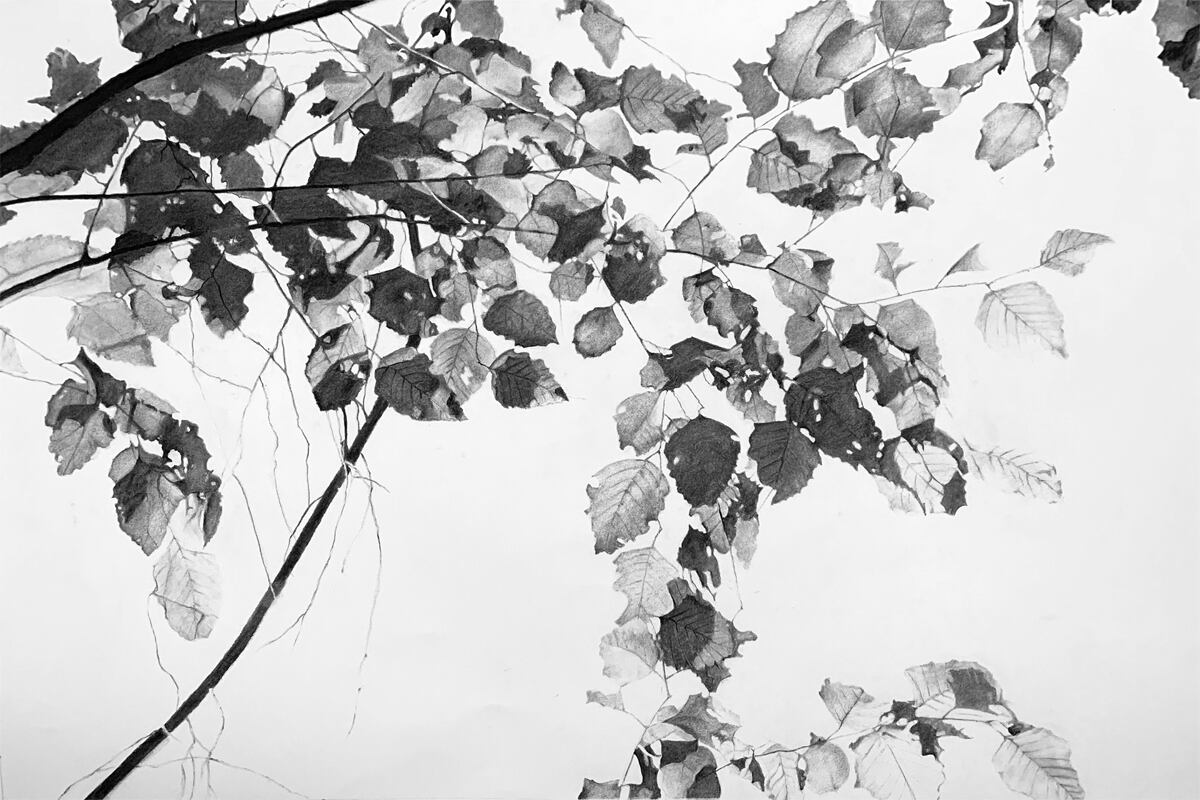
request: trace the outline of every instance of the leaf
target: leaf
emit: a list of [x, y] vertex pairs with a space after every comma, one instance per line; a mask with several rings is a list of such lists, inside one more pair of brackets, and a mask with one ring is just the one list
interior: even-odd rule
[[680, 118], [686, 119], [688, 105], [693, 101], [704, 102], [700, 93], [680, 78], [673, 76], [665, 77], [653, 66], [631, 67], [622, 75], [620, 101], [621, 111], [637, 133], [646, 133], [682, 130]]
[[603, 205], [598, 205], [556, 221], [558, 228], [552, 245], [544, 255], [552, 262], [563, 263], [575, 258], [584, 258], [590, 252], [589, 248], [593, 242], [598, 242], [601, 238], [606, 219]]
[[6, 328], [0, 327], [0, 372], [15, 375], [22, 375], [27, 373], [16, 347], [16, 340]]
[[439, 313], [441, 304], [431, 291], [429, 281], [402, 267], [392, 269], [370, 275], [368, 279], [372, 287], [366, 292], [370, 301], [369, 314], [397, 333], [405, 336], [422, 334], [424, 323]]
[[982, 333], [985, 341], [994, 346], [1020, 347], [1033, 345], [1051, 350], [1063, 358], [1067, 357], [1062, 315], [1050, 294], [1036, 282], [1025, 282], [997, 289], [989, 289], [983, 298], [976, 317], [976, 325]]
[[682, 284], [683, 298], [688, 304], [693, 319], [698, 322], [705, 321], [717, 329], [721, 336], [736, 335], [754, 322], [758, 313], [754, 297], [729, 285], [709, 269], [696, 275], [686, 277]]
[[1187, 0], [1160, 0], [1153, 17], [1159, 42], [1162, 46], [1158, 58], [1182, 84], [1188, 91], [1188, 97], [1200, 99], [1200, 60], [1197, 56], [1197, 49], [1200, 45], [1200, 10]]
[[115, 457], [108, 476], [114, 481], [113, 495], [116, 501], [116, 511], [120, 528], [149, 556], [161, 545], [166, 534], [168, 524], [184, 496], [164, 460], [135, 446], [131, 446]]
[[166, 246], [160, 246], [128, 263], [123, 262], [110, 266], [110, 283], [113, 293], [125, 297], [138, 324], [148, 334], [166, 341], [172, 328], [187, 311], [187, 303], [179, 297], [182, 293], [174, 283], [173, 272], [178, 260]]
[[761, 192], [770, 192], [778, 195], [794, 190], [803, 190], [813, 193], [820, 191], [837, 156], [858, 153], [854, 144], [841, 135], [838, 128], [832, 127], [817, 130], [811, 120], [798, 114], [788, 114], [774, 125], [775, 138], [765, 143], [752, 153], [746, 184]]
[[870, 62], [876, 48], [876, 26], [862, 23], [857, 20], [852, 19], [843, 23], [830, 33], [818, 47], [819, 61], [816, 73], [816, 77], [836, 79], [840, 83], [845, 81]]
[[1076, 771], [1070, 761], [1070, 749], [1066, 741], [1044, 728], [1035, 727], [1026, 729], [1015, 735], [1005, 735], [993, 756], [992, 763], [1009, 788], [1036, 800], [1081, 800], [1085, 796]]
[[669, 761], [664, 757], [663, 763], [659, 771], [658, 782], [663, 797], [717, 797], [720, 793], [720, 786], [716, 771], [716, 760], [711, 750], [697, 746], [692, 741], [691, 750], [682, 759]]
[[495, 359], [495, 352], [491, 344], [474, 330], [467, 328], [456, 328], [441, 332], [430, 347], [431, 362], [430, 371], [435, 375], [441, 376], [460, 402], [464, 402], [481, 387], [489, 374], [491, 365]]
[[888, 703], [876, 699], [859, 687], [826, 680], [818, 693], [840, 730], [854, 731], [866, 728], [872, 728], [878, 724], [881, 716], [888, 708]]
[[1100, 245], [1113, 242], [1111, 238], [1102, 234], [1091, 233], [1074, 229], [1066, 229], [1055, 232], [1044, 247], [1041, 254], [1040, 266], [1055, 270], [1069, 276], [1075, 276], [1082, 273], [1094, 254], [1095, 248]]
[[931, 662], [906, 669], [906, 675], [914, 687], [916, 707], [923, 716], [942, 717], [957, 709], [968, 709], [976, 711], [989, 712], [991, 706], [1001, 703], [1000, 691], [990, 671], [975, 662], [953, 660], [946, 662]]
[[824, 325], [819, 321], [811, 316], [796, 312], [789, 317], [785, 325], [785, 340], [789, 351], [792, 355], [803, 356], [810, 346], [820, 338], [825, 329]]
[[831, 742], [825, 741], [810, 746], [803, 754], [805, 769], [805, 789], [818, 794], [836, 791], [843, 786], [849, 778], [850, 772], [849, 760], [842, 748]]
[[876, 319], [877, 325], [893, 348], [898, 348], [911, 360], [915, 360], [924, 377], [931, 381], [936, 389], [941, 389], [945, 381], [942, 371], [941, 355], [937, 343], [932, 317], [912, 298], [881, 307]]
[[460, 402], [441, 378], [432, 372], [430, 358], [406, 346], [380, 360], [376, 371], [375, 390], [377, 395], [385, 400], [393, 409], [414, 419], [424, 421], [460, 420], [464, 418]]
[[884, 447], [881, 463], [883, 477], [904, 490], [914, 499], [922, 512], [928, 514], [944, 511], [953, 515], [965, 502], [965, 497], [962, 493], [962, 476], [959, 470], [959, 462], [952, 454], [941, 448], [927, 445], [915, 446], [906, 439], [890, 439]]
[[787, 307], [802, 315], [811, 315], [819, 308], [828, 291], [829, 271], [815, 265], [813, 258], [806, 251], [792, 250], [785, 250], [767, 267], [771, 274], [772, 288], [778, 300]]
[[739, 78], [737, 89], [749, 114], [753, 117], [760, 117], [775, 108], [779, 99], [779, 93], [766, 77], [767, 64], [756, 62], [747, 63], [739, 59], [734, 65], [734, 69]]
[[734, 431], [724, 424], [701, 415], [689, 421], [681, 429], [671, 436], [664, 450], [669, 470], [679, 492], [689, 504], [696, 506], [714, 503], [733, 475], [741, 445]]
[[809, 432], [822, 452], [852, 465], [874, 470], [877, 466], [882, 435], [869, 411], [863, 407], [857, 393], [856, 384], [862, 373], [861, 365], [844, 374], [835, 369], [821, 367], [800, 372], [785, 394], [785, 409], [787, 419]]
[[323, 411], [343, 408], [355, 399], [365, 384], [371, 363], [359, 323], [341, 325], [319, 336], [308, 358], [305, 373], [312, 388], [317, 407]]
[[679, 576], [679, 570], [654, 547], [625, 550], [613, 560], [618, 574], [612, 587], [626, 595], [628, 605], [616, 622], [620, 626], [633, 619], [645, 619], [656, 618], [669, 612], [674, 605], [667, 587], [669, 581]]
[[838, 88], [840, 82], [837, 78], [817, 76], [820, 59], [818, 48], [830, 34], [852, 17], [845, 0], [822, 0], [815, 5], [793, 15], [768, 51], [771, 58], [768, 68], [769, 74], [781, 91], [792, 100], [805, 100], [824, 96]]
[[983, 262], [979, 255], [979, 250], [982, 244], [975, 244], [969, 249], [953, 264], [944, 277], [961, 272], [987, 271], [988, 267]]
[[100, 59], [87, 63], [82, 63], [70, 52], [61, 48], [57, 48], [46, 56], [47, 68], [47, 75], [51, 78], [52, 88], [49, 96], [29, 101], [45, 107], [56, 113], [76, 99], [91, 92], [100, 86], [99, 71]]
[[580, 25], [601, 57], [606, 67], [611, 68], [617, 56], [624, 26], [624, 22], [604, 0], [564, 0], [564, 7], [556, 12], [559, 17], [582, 10]]
[[49, 449], [58, 463], [57, 473], [64, 476], [70, 474], [85, 465], [98, 449], [108, 446], [113, 440], [114, 425], [111, 418], [97, 407], [81, 421], [73, 418], [62, 418], [51, 433]]
[[625, 710], [623, 697], [621, 691], [610, 693], [605, 693], [595, 690], [589, 690], [587, 693], [587, 702], [599, 705], [621, 711]]
[[1070, 65], [1081, 50], [1082, 44], [1082, 30], [1075, 19], [1086, 9], [1082, 4], [1068, 0], [1044, 0], [1039, 3], [1036, 22], [1028, 28], [1025, 35], [1032, 63], [1030, 70], [1034, 74], [1045, 71], [1061, 75]]
[[632, 447], [637, 455], [642, 455], [655, 447], [663, 439], [663, 392], [652, 390], [628, 397], [619, 404], [614, 415], [620, 448]]
[[874, 272], [897, 288], [897, 278], [903, 271], [912, 266], [914, 262], [900, 262], [901, 248], [898, 242], [884, 242], [876, 245], [879, 252]]
[[169, 626], [182, 638], [189, 641], [206, 638], [211, 634], [217, 620], [220, 597], [217, 560], [211, 554], [185, 549], [173, 540], [164, 550], [154, 568], [155, 587], [153, 594], [163, 608]]
[[710, 747], [714, 747], [714, 738], [720, 742], [732, 742], [738, 728], [737, 718], [721, 707], [714, 695], [691, 694], [688, 698], [683, 707], [663, 721], [680, 729], [702, 744]]
[[638, 619], [634, 619], [620, 625], [601, 639], [600, 654], [604, 662], [603, 674], [623, 686], [649, 676], [659, 661], [659, 650], [654, 636], [649, 630], [645, 621]]
[[[76, 260], [84, 252], [82, 243], [65, 236], [53, 235], [38, 235], [7, 244], [0, 248], [0, 292], [10, 290], [23, 281], [51, 272]], [[108, 288], [107, 270], [91, 270], [101, 281], [94, 280], [80, 283], [81, 271], [74, 270], [40, 284], [35, 289], [25, 292], [20, 296], [28, 296], [35, 293], [58, 293], [50, 290], [68, 289], [72, 295], [91, 294]]]
[[853, 742], [850, 746], [856, 757], [857, 787], [865, 789], [877, 800], [933, 800], [939, 796], [939, 787], [944, 779], [943, 766], [934, 758], [922, 755], [919, 742], [912, 736], [890, 728], [884, 728], [869, 733]]
[[1027, 455], [1010, 450], [1001, 451], [997, 448], [986, 451], [976, 449], [967, 444], [966, 455], [973, 469], [982, 479], [994, 481], [1006, 491], [1050, 502], [1058, 502], [1062, 497], [1062, 485], [1054, 466], [1034, 459]]
[[949, 25], [949, 10], [942, 0], [877, 0], [872, 10], [871, 18], [879, 27], [880, 39], [891, 51], [917, 49], [945, 40], [945, 32]]
[[547, 308], [537, 297], [524, 290], [518, 289], [495, 299], [482, 319], [485, 329], [509, 339], [519, 346], [527, 347], [552, 344], [558, 342], [554, 323]]
[[1001, 103], [984, 117], [981, 130], [981, 138], [975, 153], [975, 159], [986, 161], [994, 171], [1000, 169], [1021, 155], [1036, 148], [1045, 126], [1040, 116], [1031, 104]]
[[198, 282], [198, 291], [205, 320], [214, 331], [221, 335], [238, 328], [249, 311], [244, 301], [253, 288], [253, 273], [232, 263], [212, 241], [205, 239], [192, 248], [188, 261], [193, 277], [193, 283]]
[[627, 459], [614, 462], [595, 474], [595, 485], [586, 487], [590, 504], [587, 510], [595, 537], [595, 552], [613, 553], [625, 543], [633, 540], [647, 531], [651, 521], [656, 520], [665, 507], [665, 499], [669, 491], [667, 479], [653, 462], [640, 459]]
[[623, 329], [611, 305], [589, 310], [579, 321], [575, 327], [573, 340], [577, 353], [586, 358], [597, 357], [611, 350], [623, 334]]
[[673, 242], [676, 249], [720, 261], [732, 259], [740, 252], [740, 245], [724, 228], [714, 215], [704, 212], [696, 212], [681, 223], [672, 233]]
[[616, 799], [621, 797], [621, 784], [620, 779], [604, 782], [598, 782], [585, 778], [579, 795], [577, 800], [584, 800], [587, 798], [593, 798]]
[[486, 39], [498, 39], [502, 33], [504, 25], [503, 20], [493, 0], [460, 0], [456, 7], [455, 20], [467, 33]]
[[677, 669], [689, 669], [695, 673], [710, 692], [716, 690], [719, 683], [730, 674], [724, 664], [725, 660], [737, 656], [740, 644], [757, 638], [753, 633], [740, 631], [705, 600], [692, 594], [683, 579], [675, 579], [669, 586], [675, 605], [671, 611], [661, 617], [658, 638], [664, 664]]
[[567, 395], [542, 360], [531, 358], [528, 354], [514, 350], [509, 350], [501, 354], [491, 365], [493, 392], [498, 402], [505, 407], [530, 408], [548, 405], [568, 400]]
[[756, 462], [758, 478], [765, 485], [775, 489], [774, 504], [799, 493], [809, 481], [814, 470], [820, 463], [820, 453], [809, 439], [793, 424], [785, 421], [756, 424], [749, 440], [748, 456]]
[[866, 136], [913, 139], [932, 130], [934, 124], [941, 116], [934, 98], [928, 89], [913, 76], [902, 69], [883, 67], [854, 82], [845, 95], [845, 111], [847, 123], [854, 125]]
[[464, 264], [478, 283], [486, 289], [514, 288], [517, 282], [515, 271], [509, 251], [504, 244], [489, 236], [484, 236], [464, 242], [461, 251]]
[[552, 294], [556, 299], [568, 301], [575, 301], [581, 298], [594, 278], [594, 268], [588, 263], [576, 260], [570, 260], [556, 267], [551, 276], [549, 283], [549, 288]]
[[641, 373], [643, 387], [669, 391], [681, 387], [697, 376], [714, 363], [717, 356], [725, 352], [724, 348], [692, 337], [672, 345], [668, 354], [651, 353], [648, 357], [648, 363]]
[[152, 366], [154, 362], [150, 342], [144, 329], [129, 307], [122, 299], [111, 294], [102, 294], [76, 305], [66, 333], [84, 347], [101, 356], [143, 366]]
[[759, 785], [771, 800], [804, 800], [804, 785], [803, 774], [799, 766], [801, 756], [793, 749], [786, 749], [779, 745], [769, 745], [763, 749], [763, 755], [757, 755], [752, 763], [751, 774], [755, 763], [759, 766], [758, 774], [762, 777]]

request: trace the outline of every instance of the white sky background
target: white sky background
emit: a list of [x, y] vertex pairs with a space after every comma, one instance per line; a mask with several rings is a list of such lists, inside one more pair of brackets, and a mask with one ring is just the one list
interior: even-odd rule
[[[906, 696], [905, 667], [931, 660], [976, 659], [991, 669], [1019, 715], [1068, 739], [1089, 798], [1183, 800], [1200, 794], [1198, 739], [1197, 509], [1200, 382], [1195, 368], [1200, 107], [1159, 63], [1149, 3], [1130, 17], [1084, 20], [1084, 49], [1070, 71], [1070, 102], [1054, 124], [1056, 168], [1043, 172], [1044, 148], [996, 174], [973, 158], [980, 118], [1000, 100], [1027, 101], [1019, 66], [968, 99], [900, 162], [907, 183], [937, 200], [932, 210], [893, 216], [870, 207], [839, 214], [805, 242], [836, 257], [834, 294], [851, 299], [886, 295], [887, 285], [872, 275], [876, 242], [898, 240], [917, 263], [901, 286], [929, 286], [972, 243], [1002, 272], [1032, 264], [1052, 231], [1071, 226], [1113, 236], [1082, 277], [1039, 276], [1065, 312], [1069, 360], [988, 350], [973, 324], [979, 289], [952, 290], [920, 300], [933, 315], [952, 388], [950, 429], [975, 441], [1030, 451], [1059, 467], [1067, 498], [1052, 506], [970, 485], [969, 505], [953, 519], [894, 514], [869, 478], [827, 461], [800, 497], [765, 511], [755, 564], [739, 574], [744, 607], [737, 626], [757, 632], [718, 694], [741, 717], [748, 742], [799, 745], [832, 728], [816, 692], [825, 677], [861, 685], [878, 697]], [[586, 689], [610, 690], [596, 647], [623, 606], [608, 558], [593, 556], [584, 488], [593, 471], [619, 457], [611, 416], [619, 400], [636, 392], [644, 355], [629, 331], [613, 353], [584, 363], [568, 345], [575, 319], [604, 298], [597, 289], [561, 313], [558, 347], [543, 353], [573, 402], [535, 411], [503, 411], [481, 392], [463, 424], [420, 425], [391, 413], [367, 449], [383, 548], [380, 590], [367, 660], [363, 648], [380, 559], [359, 484], [334, 535], [326, 525], [254, 644], [216, 692], [225, 715], [217, 758], [259, 771], [312, 797], [573, 798], [582, 779], [619, 777], [641, 728], [619, 713], [583, 703]], [[176, 691], [156, 662], [154, 629], [162, 662], [188, 692], [230, 642], [262, 590], [264, 572], [241, 490], [226, 478], [226, 516], [212, 548], [224, 572], [223, 617], [209, 642], [179, 642], [149, 599], [151, 564], [115, 525], [105, 451], [77, 475], [57, 478], [41, 420], [52, 386], [4, 378], [0, 424], [0, 648], [0, 749], [6, 798], [50, 798], [166, 719]], [[201, 427], [225, 475], [236, 459], [270, 571], [282, 560], [288, 528], [307, 501], [302, 425], [315, 445], [308, 473], [315, 494], [334, 469], [333, 430], [311, 406], [303, 380], [304, 335], [292, 329], [287, 354], [297, 380], [298, 418], [277, 371], [267, 379], [277, 450], [260, 392], [238, 436], [245, 395], [191, 370], [180, 355], [159, 348], [156, 371], [109, 365], [117, 375], [161, 394]], [[40, 119], [26, 99], [46, 93], [43, 55], [61, 45], [111, 75], [129, 63], [104, 0], [4, 1], [0, 120]], [[688, 67], [732, 81], [735, 59], [760, 60], [794, 7], [787, 3], [616, 2], [627, 23]], [[696, 199], [735, 233], [758, 232], [768, 248], [803, 233], [808, 216], [744, 188], [746, 155], [732, 157]], [[554, 61], [603, 70], [574, 17], [556, 22], [551, 0], [501, 3], [508, 41], [530, 54], [544, 84]], [[678, 296], [678, 281], [697, 267], [678, 256], [663, 263], [671, 284], [631, 311], [646, 338], [665, 343], [698, 334]], [[30, 300], [0, 309], [0, 322], [56, 360], [70, 360], [64, 300]], [[948, 800], [1010, 797], [990, 766], [991, 741], [947, 744]], [[235, 335], [221, 343], [202, 330], [196, 339], [196, 363], [223, 378], [252, 380], [263, 353]], [[0, 242], [39, 232], [79, 234], [85, 204], [55, 205], [5, 225]], [[615, 192], [661, 223], [683, 196], [679, 184], [621, 185]], [[286, 796], [257, 776], [212, 762], [211, 787], [222, 798]], [[131, 778], [126, 797], [177, 796], [179, 762]], [[272, 338], [280, 301], [262, 278], [251, 298], [252, 332]], [[694, 181], [701, 166], [661, 137], [654, 162]], [[301, 633], [264, 647], [304, 609], [328, 552], [328, 569]], [[972, 28], [986, 14], [984, 2], [954, 2], [951, 32]], [[196, 715], [196, 734], [210, 743], [223, 722], [212, 702]], [[628, 39], [618, 64], [670, 63]], [[836, 99], [818, 107], [818, 125], [844, 125]], [[155, 755], [156, 764], [184, 756], [190, 737], [184, 737]], [[682, 500], [663, 517], [671, 537], [683, 533]], [[392, 23], [401, 4], [380, 0], [368, 15]], [[942, 67], [974, 52], [966, 39], [948, 47]], [[25, 357], [40, 376], [58, 383], [67, 373]], [[719, 100], [732, 90], [696, 76], [698, 89]], [[732, 776], [723, 780], [728, 797], [755, 795]], [[733, 424], [735, 414], [715, 398], [709, 413]], [[750, 277], [744, 283], [770, 309], [774, 299]], [[763, 312], [781, 339], [782, 315]], [[523, 286], [545, 280], [522, 269]], [[190, 349], [185, 324], [175, 346]], [[678, 678], [681, 699], [695, 687]]]

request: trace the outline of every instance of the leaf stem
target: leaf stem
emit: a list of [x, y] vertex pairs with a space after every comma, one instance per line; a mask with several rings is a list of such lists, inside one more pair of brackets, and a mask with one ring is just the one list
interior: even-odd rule
[[88, 800], [104, 799], [153, 753], [202, 703], [242, 655], [261, 626], [266, 614], [274, 604], [312, 540], [323, 519], [345, 483], [346, 479], [387, 408], [386, 402], [380, 397], [375, 402], [354, 439], [345, 453], [343, 462], [331, 479], [275, 576], [233, 642], [208, 674], [165, 722], [142, 740], [101, 783], [87, 795]]

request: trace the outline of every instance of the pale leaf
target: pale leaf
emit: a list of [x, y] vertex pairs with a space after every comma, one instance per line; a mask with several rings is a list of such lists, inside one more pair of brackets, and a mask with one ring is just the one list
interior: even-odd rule
[[189, 641], [208, 637], [216, 624], [220, 600], [217, 563], [215, 557], [208, 553], [183, 549], [177, 542], [171, 542], [164, 550], [154, 568], [155, 588], [153, 594], [163, 608], [168, 624], [182, 638]]
[[933, 800], [939, 796], [939, 788], [944, 778], [942, 764], [932, 756], [922, 756], [920, 742], [909, 733], [884, 728], [867, 734], [850, 744], [857, 760], [857, 787], [865, 789], [877, 800]]
[[596, 485], [586, 487], [590, 503], [588, 510], [596, 540], [595, 547], [596, 552], [614, 553], [621, 545], [647, 532], [650, 520], [655, 520], [665, 507], [665, 499], [669, 491], [669, 484], [660, 469], [652, 462], [640, 459], [626, 459], [612, 463], [595, 474]]
[[1063, 358], [1067, 356], [1062, 315], [1050, 294], [1036, 282], [1025, 282], [998, 289], [989, 290], [984, 296], [976, 317], [976, 324], [986, 341], [993, 346], [1021, 347], [1031, 345], [1051, 350]]
[[1041, 254], [1040, 266], [1055, 270], [1069, 276], [1075, 276], [1082, 273], [1094, 254], [1095, 248], [1100, 245], [1113, 242], [1111, 238], [1102, 234], [1087, 232], [1075, 229], [1066, 229], [1055, 232], [1044, 247]]
[[614, 559], [617, 575], [613, 588], [623, 593], [627, 599], [627, 606], [617, 621], [618, 626], [637, 618], [650, 619], [659, 617], [670, 612], [674, 605], [667, 587], [668, 581], [679, 576], [679, 571], [674, 564], [666, 559], [654, 546], [623, 551]]
[[1081, 800], [1085, 796], [1076, 771], [1070, 761], [1070, 749], [1066, 741], [1046, 729], [1034, 727], [1015, 735], [1004, 735], [1000, 745], [993, 756], [993, 765], [1009, 788], [1036, 800]]

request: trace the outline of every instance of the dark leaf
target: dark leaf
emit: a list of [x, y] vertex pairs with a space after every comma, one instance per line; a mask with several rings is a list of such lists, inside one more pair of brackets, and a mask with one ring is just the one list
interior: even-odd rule
[[862, 374], [862, 367], [844, 373], [832, 368], [819, 367], [798, 374], [785, 395], [785, 409], [788, 420], [809, 432], [820, 450], [828, 455], [871, 471], [877, 469], [882, 436], [870, 412], [861, 405], [855, 385]]
[[644, 215], [637, 215], [623, 224], [614, 235], [606, 257], [606, 262], [601, 274], [613, 298], [618, 302], [636, 303], [644, 300], [666, 281], [658, 267], [666, 249], [662, 232]]
[[721, 583], [720, 568], [707, 533], [692, 527], [684, 538], [678, 551], [677, 558], [678, 562], [684, 569], [696, 572], [702, 586], [708, 589], [710, 582], [714, 589], [719, 587]]
[[193, 283], [188, 285], [198, 295], [205, 320], [214, 331], [221, 335], [238, 328], [249, 311], [245, 301], [253, 287], [253, 273], [232, 263], [214, 242], [208, 239], [203, 239], [192, 248], [188, 261], [193, 277]]
[[528, 347], [552, 344], [558, 342], [554, 323], [547, 308], [538, 298], [524, 290], [517, 290], [497, 297], [483, 317], [483, 324], [486, 329], [509, 339], [519, 346]]
[[720, 682], [730, 674], [724, 662], [729, 658], [737, 656], [740, 644], [757, 638], [753, 633], [739, 631], [709, 603], [691, 592], [685, 581], [676, 578], [669, 586], [675, 606], [669, 613], [661, 617], [658, 638], [664, 663], [673, 668], [691, 670], [699, 677], [709, 691], [715, 691]]
[[410, 348], [403, 348], [381, 360], [376, 371], [375, 392], [396, 411], [421, 421], [460, 420], [464, 418], [460, 403], [442, 379], [432, 373], [430, 359]]
[[173, 472], [165, 460], [136, 446], [132, 446], [118, 454], [114, 460], [109, 474], [114, 483], [113, 493], [118, 521], [122, 530], [149, 556], [157, 549], [166, 535], [168, 523], [184, 496], [178, 485]]
[[495, 397], [504, 407], [531, 408], [567, 401], [568, 397], [544, 363], [540, 360], [531, 358], [528, 354], [510, 349], [499, 356], [490, 366]]
[[775, 490], [774, 504], [798, 493], [808, 482], [814, 470], [820, 463], [820, 453], [810, 440], [792, 423], [784, 421], [757, 424], [750, 437], [748, 455], [757, 463], [757, 473], [760, 481]]
[[355, 399], [363, 387], [370, 370], [371, 363], [360, 328], [353, 324], [346, 324], [327, 332], [318, 338], [308, 358], [305, 372], [311, 386], [317, 406], [322, 412], [344, 407]]
[[735, 432], [723, 423], [698, 415], [670, 437], [664, 450], [670, 472], [680, 493], [688, 503], [694, 506], [713, 504], [728, 484], [736, 466], [740, 445]]
[[77, 99], [89, 93], [99, 87], [99, 59], [90, 63], [82, 63], [70, 52], [61, 48], [57, 48], [46, 56], [47, 72], [52, 84], [50, 95], [30, 101], [56, 112]]
[[428, 281], [402, 267], [398, 267], [369, 276], [371, 287], [367, 293], [370, 301], [369, 310], [370, 315], [401, 335], [421, 334], [425, 323], [440, 312], [441, 303], [432, 293]]

